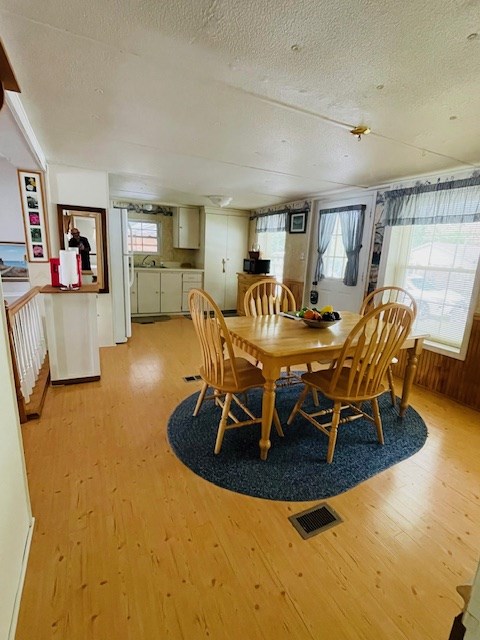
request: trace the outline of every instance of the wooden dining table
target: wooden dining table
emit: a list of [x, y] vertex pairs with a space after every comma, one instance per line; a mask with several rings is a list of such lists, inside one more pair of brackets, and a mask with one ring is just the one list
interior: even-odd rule
[[[251, 356], [262, 365], [262, 372], [265, 380], [262, 403], [262, 423], [260, 444], [260, 458], [266, 460], [271, 445], [270, 433], [275, 403], [276, 381], [280, 376], [282, 367], [307, 364], [313, 362], [334, 360], [339, 354], [347, 337], [352, 329], [361, 318], [360, 314], [346, 311], [341, 313], [341, 320], [332, 326], [322, 329], [309, 327], [301, 320], [281, 315], [273, 315], [253, 317], [248, 316], [224, 318], [230, 333], [233, 344], [242, 351]], [[408, 351], [407, 365], [404, 378], [400, 408], [400, 417], [404, 415], [409, 405], [409, 394], [414, 381], [418, 358], [423, 348], [424, 335], [415, 335], [411, 334], [402, 347]]]

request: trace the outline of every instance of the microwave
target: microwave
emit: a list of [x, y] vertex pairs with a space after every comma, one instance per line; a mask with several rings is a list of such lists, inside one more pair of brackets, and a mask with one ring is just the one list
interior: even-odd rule
[[270, 260], [256, 259], [243, 259], [243, 271], [250, 274], [269, 274], [270, 270]]

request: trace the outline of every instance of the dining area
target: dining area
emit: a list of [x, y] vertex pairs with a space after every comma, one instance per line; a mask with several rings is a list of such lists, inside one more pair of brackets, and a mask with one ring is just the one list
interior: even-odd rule
[[[275, 403], [276, 383], [280, 376], [283, 367], [322, 362], [334, 362], [340, 355], [348, 337], [363, 316], [350, 312], [342, 312], [340, 321], [335, 325], [323, 330], [310, 329], [304, 324], [286, 315], [226, 318], [225, 321], [233, 343], [237, 348], [254, 358], [261, 364], [264, 380], [262, 410], [262, 438], [259, 445], [261, 458], [266, 461], [270, 445], [269, 436]], [[403, 417], [409, 406], [409, 396], [414, 379], [417, 362], [423, 346], [424, 336], [409, 335], [402, 344], [400, 348], [408, 350], [408, 366], [399, 403], [399, 415]]]
[[[415, 452], [424, 444], [427, 434], [426, 426], [409, 402], [417, 364], [425, 336], [414, 333], [415, 304], [402, 289], [385, 287], [368, 297], [363, 312], [339, 311], [339, 319], [321, 328], [313, 328], [299, 316], [284, 285], [269, 280], [255, 303], [246, 297], [246, 316], [225, 317], [205, 290], [190, 291], [190, 312], [202, 355], [200, 392], [186, 399], [170, 417], [168, 433], [170, 443], [177, 456], [195, 472], [216, 484], [235, 490], [240, 476], [248, 478], [241, 492], [262, 497], [291, 500], [320, 498], [336, 494], [336, 480], [341, 491], [351, 486], [346, 478], [358, 476], [345, 468], [364, 459], [360, 481]], [[400, 398], [395, 397], [391, 365], [401, 349], [409, 355]], [[293, 466], [301, 468], [293, 492], [276, 481], [278, 467], [291, 476]], [[307, 488], [302, 480], [302, 473], [313, 480]], [[199, 465], [192, 458], [201, 458]]]

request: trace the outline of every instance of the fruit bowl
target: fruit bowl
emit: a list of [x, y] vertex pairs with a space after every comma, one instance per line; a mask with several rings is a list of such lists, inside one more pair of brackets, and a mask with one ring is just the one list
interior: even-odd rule
[[318, 320], [302, 318], [303, 321], [308, 327], [313, 328], [321, 328], [319, 329], [327, 328], [334, 325], [340, 321], [341, 320], [334, 320], [330, 321], [324, 320]]

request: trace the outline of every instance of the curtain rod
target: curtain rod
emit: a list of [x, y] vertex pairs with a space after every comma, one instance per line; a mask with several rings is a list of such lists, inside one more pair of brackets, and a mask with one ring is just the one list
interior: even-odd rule
[[254, 214], [248, 219], [253, 220], [257, 218], [271, 216], [279, 214], [290, 213], [307, 213], [310, 211], [310, 207], [304, 207], [300, 209], [287, 208], [275, 211], [271, 211], [263, 213]]

